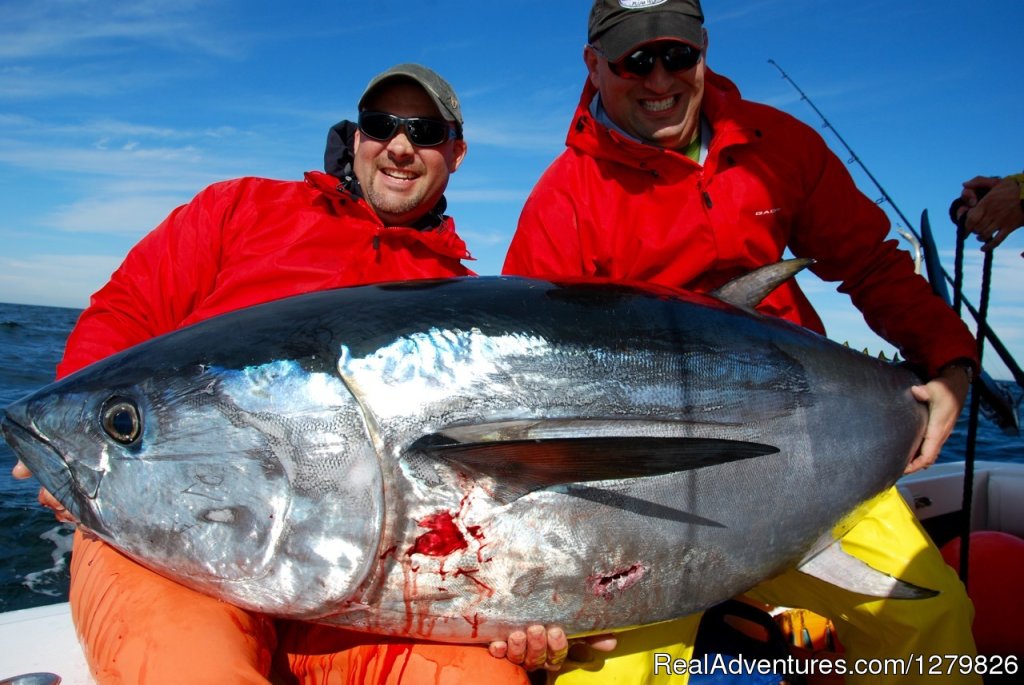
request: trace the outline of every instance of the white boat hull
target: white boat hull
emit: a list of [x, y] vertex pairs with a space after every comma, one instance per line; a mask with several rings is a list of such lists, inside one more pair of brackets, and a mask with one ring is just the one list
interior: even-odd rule
[[3, 647], [0, 651], [0, 680], [29, 673], [48, 672], [61, 676], [61, 685], [94, 685], [94, 681], [90, 674], [71, 619], [69, 606], [66, 602], [52, 605], [0, 613], [0, 643]]
[[[1024, 538], [1024, 464], [992, 461], [976, 461], [972, 494], [972, 530], [991, 530], [1004, 532]], [[961, 510], [963, 498], [964, 462], [939, 463], [928, 469], [902, 478], [898, 483], [898, 488], [914, 509], [917, 516], [928, 527], [929, 521]]]

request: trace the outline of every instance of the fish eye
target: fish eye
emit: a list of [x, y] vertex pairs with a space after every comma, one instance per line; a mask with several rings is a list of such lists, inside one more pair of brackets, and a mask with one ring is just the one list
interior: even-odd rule
[[137, 441], [141, 434], [142, 422], [140, 413], [135, 403], [128, 399], [119, 397], [114, 397], [107, 401], [102, 410], [101, 421], [104, 431], [114, 440], [122, 444], [129, 445]]

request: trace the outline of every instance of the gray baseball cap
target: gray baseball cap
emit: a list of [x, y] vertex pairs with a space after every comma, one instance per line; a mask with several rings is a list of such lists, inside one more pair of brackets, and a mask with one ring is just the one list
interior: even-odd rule
[[591, 44], [599, 40], [602, 52], [612, 61], [617, 61], [637, 46], [657, 40], [681, 40], [699, 47], [703, 46], [703, 23], [704, 17], [699, 0], [594, 0], [588, 26], [588, 40]]
[[451, 85], [433, 70], [419, 64], [411, 63], [404, 63], [392, 67], [377, 75], [371, 79], [358, 103], [358, 109], [362, 112], [365, 103], [372, 91], [385, 82], [394, 79], [407, 79], [413, 81], [423, 88], [438, 108], [443, 118], [457, 124], [460, 135], [463, 125], [463, 121], [459, 101]]

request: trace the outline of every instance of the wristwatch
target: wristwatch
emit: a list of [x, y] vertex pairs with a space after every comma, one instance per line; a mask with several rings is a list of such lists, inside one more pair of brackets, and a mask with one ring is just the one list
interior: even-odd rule
[[1007, 176], [1007, 178], [1011, 178], [1015, 180], [1018, 184], [1019, 190], [1019, 197], [1021, 205], [1022, 211], [1024, 211], [1024, 173], [1019, 173], [1017, 174], [1012, 174]]
[[940, 375], [945, 370], [949, 368], [959, 368], [965, 373], [969, 385], [974, 383], [975, 371], [974, 364], [969, 360], [965, 358], [960, 358], [943, 365], [939, 370]]

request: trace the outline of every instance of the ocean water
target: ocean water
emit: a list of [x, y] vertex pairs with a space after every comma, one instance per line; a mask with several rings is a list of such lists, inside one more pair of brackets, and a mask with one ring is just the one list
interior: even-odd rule
[[[37, 503], [38, 481], [15, 481], [10, 473], [16, 458], [6, 443], [0, 440], [0, 612], [54, 603], [67, 599], [69, 557], [72, 526], [57, 523], [51, 512]], [[0, 303], [0, 408], [52, 381], [56, 364], [62, 356], [64, 343], [80, 312], [74, 309], [20, 305]]]
[[[16, 481], [9, 475], [16, 458], [5, 442], [0, 441], [0, 612], [66, 601], [69, 578], [68, 573], [72, 530], [70, 526], [57, 523], [51, 512], [37, 504], [38, 483], [34, 480]], [[0, 303], [0, 408], [51, 381], [65, 341], [81, 310]], [[983, 417], [979, 425], [977, 457], [993, 460], [1024, 462], [1024, 438], [1008, 436]], [[946, 461], [962, 460], [966, 441], [966, 411], [945, 448], [941, 460]], [[1021, 388], [1008, 382], [1005, 386], [1018, 403], [1021, 399]]]

